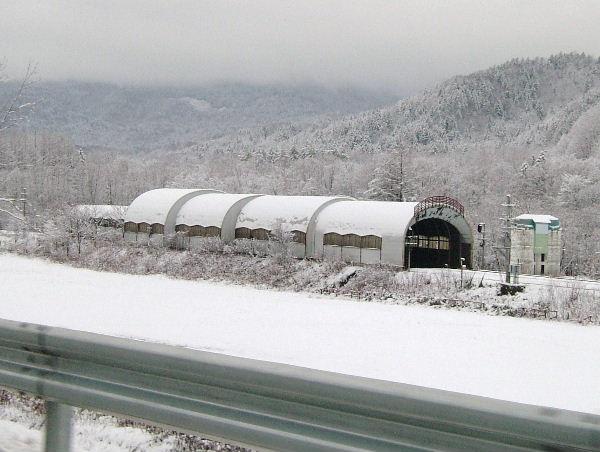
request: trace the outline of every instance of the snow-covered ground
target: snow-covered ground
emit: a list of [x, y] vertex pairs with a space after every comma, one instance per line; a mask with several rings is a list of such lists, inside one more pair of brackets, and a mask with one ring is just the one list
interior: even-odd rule
[[455, 391], [520, 402], [600, 414], [600, 360], [596, 359], [600, 345], [600, 327], [494, 316], [429, 307], [378, 304], [314, 295], [273, 291], [201, 281], [174, 280], [161, 276], [138, 276], [98, 272], [7, 254], [0, 254], [0, 317], [111, 335], [184, 346], [215, 352]]
[[[569, 277], [565, 276], [559, 277], [552, 277], [536, 275], [518, 275], [518, 283], [527, 285], [528, 287], [535, 286], [545, 287], [550, 286], [560, 288], [576, 288], [583, 290], [595, 291], [600, 292], [600, 281], [575, 277]], [[463, 275], [465, 280], [472, 280], [473, 283], [477, 284], [481, 282], [485, 284], [497, 284], [505, 281], [505, 273], [501, 272], [485, 270], [464, 270]], [[460, 269], [455, 269], [415, 268], [411, 271], [429, 274], [444, 273], [460, 278]]]
[[[72, 450], [76, 452], [129, 452], [133, 451], [148, 452], [171, 452], [175, 443], [175, 438], [171, 436], [157, 442], [155, 436], [139, 428], [117, 426], [114, 418], [109, 416], [103, 416], [93, 419], [83, 419], [79, 418], [74, 430]], [[41, 451], [43, 447], [44, 436], [42, 431], [34, 429], [20, 423], [6, 420], [0, 420], [0, 452], [26, 452]]]

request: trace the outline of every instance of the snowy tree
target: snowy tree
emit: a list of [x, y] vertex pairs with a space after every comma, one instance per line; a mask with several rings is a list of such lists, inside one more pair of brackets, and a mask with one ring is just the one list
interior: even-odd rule
[[408, 196], [410, 196], [410, 177], [408, 177], [406, 152], [400, 151], [392, 154], [378, 167], [374, 171], [374, 177], [368, 184], [368, 189], [365, 193], [369, 198], [373, 199], [389, 201], [406, 201]]
[[[26, 91], [32, 84], [36, 69], [34, 65], [29, 64], [23, 77], [14, 89], [5, 94], [5, 99], [0, 98], [0, 132], [14, 125], [23, 119], [25, 114], [30, 110], [33, 105], [31, 102], [23, 102], [23, 98]], [[3, 66], [0, 62], [0, 84], [6, 83], [7, 79], [3, 74]]]
[[573, 126], [567, 137], [568, 143], [566, 151], [570, 154], [574, 155], [578, 158], [585, 159], [600, 151], [600, 102], [598, 104], [583, 113]]

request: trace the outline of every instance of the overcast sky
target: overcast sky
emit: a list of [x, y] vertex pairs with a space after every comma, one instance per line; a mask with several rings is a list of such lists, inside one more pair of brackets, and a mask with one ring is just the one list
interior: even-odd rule
[[600, 0], [484, 0], [394, 1], [360, 0], [231, 1], [225, 0], [0, 0], [0, 57], [6, 62], [10, 76], [18, 75], [29, 60], [37, 63], [41, 80], [77, 79], [142, 84], [190, 84], [220, 81], [316, 83], [331, 86], [356, 86], [405, 92], [427, 87], [452, 75], [469, 73], [517, 57], [547, 56], [555, 53], [577, 51], [600, 56]]

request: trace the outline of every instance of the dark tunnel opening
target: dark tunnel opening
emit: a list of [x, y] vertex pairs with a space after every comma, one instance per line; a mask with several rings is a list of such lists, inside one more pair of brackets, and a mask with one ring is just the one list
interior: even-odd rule
[[[462, 243], [459, 231], [451, 224], [443, 220], [432, 218], [416, 222], [408, 232], [407, 243], [413, 243], [405, 246], [405, 268], [442, 268], [447, 266], [449, 268], [460, 268], [461, 263], [460, 258], [465, 258], [464, 264], [469, 268], [471, 267], [470, 244]], [[412, 240], [408, 239], [412, 235]]]

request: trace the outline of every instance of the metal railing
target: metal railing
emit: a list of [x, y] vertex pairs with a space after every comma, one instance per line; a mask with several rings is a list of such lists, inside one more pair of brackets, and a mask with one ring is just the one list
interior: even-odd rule
[[418, 217], [428, 209], [438, 207], [447, 207], [452, 209], [459, 213], [460, 215], [464, 215], [464, 206], [458, 201], [453, 198], [445, 196], [433, 196], [425, 199], [420, 202], [415, 206], [414, 211], [414, 216]]
[[520, 404], [396, 383], [344, 375], [163, 345], [10, 321], [0, 320], [0, 386], [14, 388], [40, 396], [49, 401], [46, 441], [46, 451], [69, 451], [70, 406], [77, 406], [145, 420], [151, 423], [263, 450], [284, 451], [521, 451], [530, 450], [575, 451], [598, 451], [600, 446], [600, 416]]

